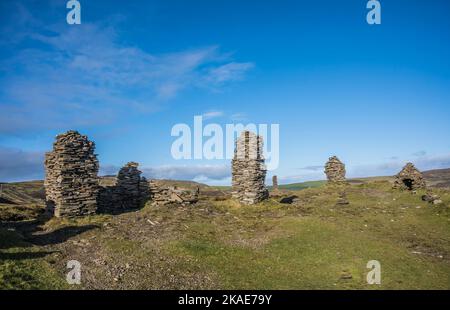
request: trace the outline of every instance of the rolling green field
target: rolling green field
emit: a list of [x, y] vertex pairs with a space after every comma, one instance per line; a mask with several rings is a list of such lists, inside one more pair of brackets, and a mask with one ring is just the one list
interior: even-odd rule
[[[335, 187], [312, 183], [310, 188], [286, 192], [299, 197], [291, 204], [281, 204], [279, 198], [272, 198], [256, 206], [242, 206], [229, 199], [203, 198], [197, 205], [185, 208], [177, 206], [153, 207], [149, 205], [140, 210], [115, 216], [99, 215], [76, 219], [43, 219], [2, 223], [0, 234], [0, 288], [7, 289], [70, 289], [74, 288], [97, 289], [450, 289], [450, 191], [442, 189], [433, 189], [444, 200], [440, 206], [421, 201], [422, 192], [412, 193], [392, 190], [389, 181], [373, 181], [365, 183]], [[82, 286], [69, 286], [66, 282], [66, 263], [74, 258], [82, 264]], [[371, 259], [381, 262], [381, 285], [366, 284], [367, 264]], [[338, 205], [337, 200], [344, 195], [349, 200], [349, 205]]]

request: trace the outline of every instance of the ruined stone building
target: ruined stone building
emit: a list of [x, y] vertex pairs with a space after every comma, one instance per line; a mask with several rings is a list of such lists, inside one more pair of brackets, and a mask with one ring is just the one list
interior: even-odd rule
[[407, 163], [404, 167], [395, 177], [393, 188], [397, 189], [414, 190], [426, 188], [426, 184], [422, 174], [412, 163]]
[[325, 173], [329, 182], [332, 183], [336, 183], [345, 182], [346, 180], [345, 176], [346, 174], [345, 165], [335, 156], [332, 157], [331, 156], [325, 166]]
[[249, 131], [244, 131], [237, 140], [235, 146], [235, 153], [232, 162], [232, 197], [242, 203], [248, 205], [257, 203], [268, 198], [268, 191], [265, 186], [266, 168], [264, 163], [263, 150], [263, 142], [262, 137], [255, 134]]
[[123, 167], [119, 170], [117, 177], [117, 191], [122, 201], [119, 202], [122, 209], [129, 209], [138, 208], [141, 204], [141, 180], [141, 172], [138, 168], [139, 164], [135, 162], [129, 162]]
[[147, 181], [144, 177], [141, 177], [142, 172], [138, 168], [139, 164], [135, 162], [129, 162], [119, 170], [117, 176], [112, 184], [104, 185], [101, 186], [99, 192], [99, 208], [101, 212], [117, 213], [138, 208], [144, 205], [149, 198], [149, 185]]
[[68, 132], [57, 136], [51, 152], [46, 153], [45, 160], [45, 182], [46, 200], [49, 206], [54, 207], [54, 215], [58, 217], [65, 217], [87, 215], [95, 213], [97, 208], [98, 182], [98, 174], [99, 164], [95, 152], [95, 144], [76, 131], [68, 131]]

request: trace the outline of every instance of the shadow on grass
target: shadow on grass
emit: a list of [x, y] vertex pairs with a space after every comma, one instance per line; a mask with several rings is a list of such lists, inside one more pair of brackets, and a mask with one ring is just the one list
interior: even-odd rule
[[42, 258], [50, 254], [52, 254], [56, 252], [54, 251], [40, 251], [38, 252], [17, 252], [9, 253], [11, 252], [3, 253], [5, 252], [0, 252], [0, 260], [18, 260], [33, 259]]
[[99, 228], [99, 225], [84, 225], [82, 226], [69, 226], [57, 229], [51, 232], [43, 234], [39, 233], [28, 236], [27, 241], [35, 245], [42, 246], [48, 245], [52, 245], [62, 243], [73, 237], [93, 229]]
[[[42, 226], [53, 217], [51, 213], [45, 212], [36, 219], [31, 221], [19, 222], [0, 222], [0, 249], [19, 248], [25, 248], [35, 246], [42, 246], [59, 244], [64, 242], [71, 238], [90, 230], [98, 228], [100, 227], [97, 225], [69, 226], [60, 228], [50, 232], [44, 232]], [[21, 253], [0, 253], [0, 259], [5, 255], [17, 256], [17, 260], [24, 255], [26, 256], [27, 252]], [[42, 253], [44, 256], [52, 252], [35, 252], [38, 253]], [[33, 252], [29, 252], [28, 255], [38, 255]]]

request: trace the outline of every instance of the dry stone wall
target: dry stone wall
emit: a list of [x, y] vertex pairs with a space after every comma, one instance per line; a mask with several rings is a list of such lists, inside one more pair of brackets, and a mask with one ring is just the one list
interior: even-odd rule
[[269, 194], [265, 185], [266, 169], [263, 156], [263, 142], [262, 137], [255, 134], [249, 131], [244, 131], [236, 141], [235, 154], [232, 163], [232, 197], [241, 203], [247, 205], [255, 204], [268, 198]]
[[119, 170], [118, 174], [114, 183], [107, 186], [101, 186], [99, 194], [99, 208], [101, 212], [117, 213], [138, 208], [144, 205], [149, 198], [149, 185], [147, 181], [144, 177], [140, 177], [142, 172], [138, 169], [139, 164], [135, 162], [129, 162]]
[[51, 152], [46, 153], [45, 160], [45, 169], [46, 175], [44, 183], [46, 192], [46, 199], [49, 205], [53, 206], [55, 216], [60, 217], [68, 217], [92, 214], [96, 212], [97, 206], [98, 184], [98, 172], [99, 166], [95, 150], [95, 146], [94, 142], [88, 140], [87, 136], [82, 135], [76, 131], [69, 131], [57, 136]]

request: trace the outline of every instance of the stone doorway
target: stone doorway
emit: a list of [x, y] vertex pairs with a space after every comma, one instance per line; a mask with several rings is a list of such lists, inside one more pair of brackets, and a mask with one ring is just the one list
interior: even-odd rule
[[405, 187], [409, 190], [413, 190], [413, 180], [411, 179], [404, 179], [402, 180]]

